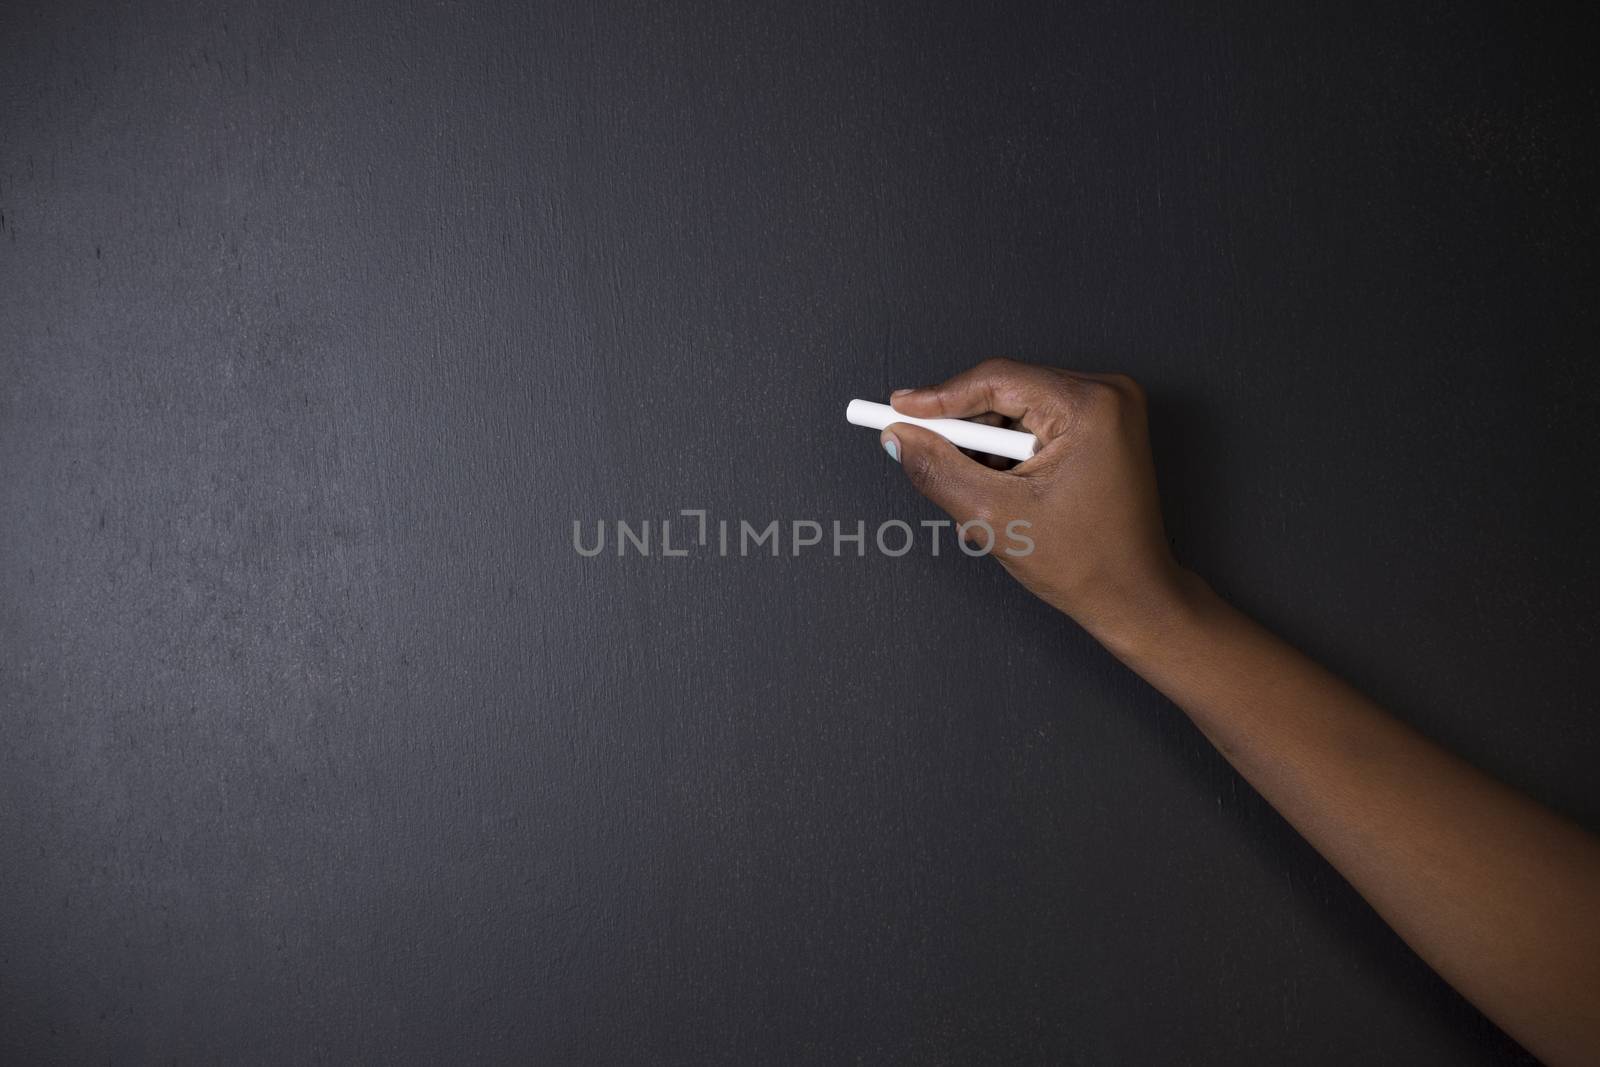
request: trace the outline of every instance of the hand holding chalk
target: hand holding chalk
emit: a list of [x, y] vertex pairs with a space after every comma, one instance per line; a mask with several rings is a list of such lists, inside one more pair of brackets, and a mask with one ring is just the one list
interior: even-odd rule
[[905, 423], [922, 427], [937, 433], [958, 447], [1021, 461], [1031, 458], [1038, 449], [1037, 437], [1031, 434], [959, 419], [944, 418], [926, 419], [914, 417], [895, 411], [891, 406], [854, 398], [847, 407], [846, 420], [854, 425], [881, 430], [894, 423]]
[[[941, 384], [896, 395], [896, 409], [860, 401], [850, 404], [849, 421], [882, 428], [879, 440], [916, 490], [949, 513], [967, 541], [992, 544], [990, 555], [1026, 586], [1107, 642], [1181, 593], [1186, 580], [1173, 559], [1162, 527], [1142, 389], [1126, 376], [1080, 373], [993, 359]], [[961, 453], [960, 447], [1031, 460], [1003, 472]], [[964, 420], [985, 415], [1001, 415], [1029, 432], [1006, 430]], [[1034, 550], [1023, 555], [1008, 552], [1016, 543], [1015, 531], [1033, 540]]]

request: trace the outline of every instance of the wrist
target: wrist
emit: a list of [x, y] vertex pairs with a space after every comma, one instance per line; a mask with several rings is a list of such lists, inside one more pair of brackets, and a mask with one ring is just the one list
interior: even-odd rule
[[1107, 599], [1095, 610], [1083, 614], [1076, 619], [1098, 642], [1119, 659], [1131, 666], [1145, 660], [1192, 625], [1216, 598], [1208, 584], [1196, 574], [1173, 563], [1167, 570], [1150, 580]]

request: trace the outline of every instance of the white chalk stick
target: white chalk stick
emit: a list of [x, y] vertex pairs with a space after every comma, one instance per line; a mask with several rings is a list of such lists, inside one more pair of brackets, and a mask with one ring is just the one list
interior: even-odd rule
[[905, 423], [923, 427], [941, 435], [958, 447], [1019, 460], [1027, 460], [1037, 451], [1037, 439], [1033, 434], [991, 426], [960, 419], [922, 419], [900, 413], [887, 405], [854, 398], [847, 407], [847, 421], [855, 425], [880, 430], [893, 423]]

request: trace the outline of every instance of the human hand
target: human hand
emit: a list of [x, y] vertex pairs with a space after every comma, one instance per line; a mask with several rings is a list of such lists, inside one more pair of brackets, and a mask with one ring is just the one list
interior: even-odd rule
[[[1085, 374], [994, 358], [935, 387], [896, 391], [890, 402], [897, 412], [921, 418], [975, 418], [1032, 432], [1040, 445], [1035, 456], [1004, 471], [973, 460], [931, 430], [894, 422], [880, 434], [885, 450], [900, 461], [916, 489], [951, 514], [971, 543], [987, 543], [995, 557], [1032, 592], [1069, 615], [1104, 642], [1179, 597], [1189, 579], [1173, 560], [1164, 534], [1148, 436], [1145, 395], [1137, 383], [1123, 375]], [[1034, 542], [1030, 552], [1024, 540], [1006, 536], [1009, 529]]]

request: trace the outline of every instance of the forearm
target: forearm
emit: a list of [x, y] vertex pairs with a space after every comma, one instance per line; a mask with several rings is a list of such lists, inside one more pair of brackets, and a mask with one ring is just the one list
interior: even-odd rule
[[1173, 566], [1162, 526], [1142, 390], [1128, 378], [989, 361], [936, 387], [895, 394], [896, 410], [921, 419], [1003, 415], [1038, 438], [1036, 455], [1004, 473], [976, 464], [926, 427], [896, 422], [881, 437], [917, 488], [962, 523], [1024, 521], [1036, 532], [1035, 551], [1001, 560], [1031, 590], [1072, 617], [1184, 710], [1244, 776], [1326, 857], [1437, 971], [1528, 1047], [1553, 1064], [1600, 1063], [1600, 845], [1585, 832], [1450, 755], [1225, 604], [1198, 580]]
[[1600, 1061], [1600, 844], [1581, 829], [1472, 767], [1372, 704], [1366, 698], [1229, 606], [1197, 580], [1185, 575], [1171, 595], [1154, 598], [1120, 620], [1104, 620], [1089, 628], [1122, 660], [1181, 707], [1248, 781], [1338, 869], [1431, 966], [1528, 1047], [1552, 1063]]

